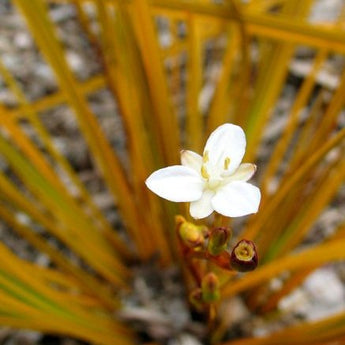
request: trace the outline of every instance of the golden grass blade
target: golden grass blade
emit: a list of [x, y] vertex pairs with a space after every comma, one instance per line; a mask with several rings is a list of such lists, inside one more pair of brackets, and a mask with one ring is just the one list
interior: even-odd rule
[[[49, 334], [59, 334], [81, 339], [90, 342], [97, 343], [103, 345], [132, 345], [134, 340], [131, 338], [120, 335], [113, 331], [112, 335], [101, 333], [103, 332], [93, 332], [83, 329], [77, 328], [74, 324], [64, 325], [59, 324], [60, 320], [53, 317], [47, 318], [46, 314], [41, 313], [34, 320], [33, 317], [20, 315], [18, 316], [2, 316], [0, 313], [0, 323], [14, 328], [25, 329], [29, 328]], [[42, 319], [46, 318], [46, 322], [42, 323]]]
[[254, 238], [258, 233], [260, 229], [264, 224], [272, 216], [274, 211], [279, 205], [281, 201], [285, 198], [287, 194], [294, 186], [298, 182], [315, 167], [316, 164], [333, 148], [340, 144], [345, 136], [345, 129], [341, 129], [339, 132], [326, 142], [315, 152], [305, 162], [305, 164], [300, 166], [295, 172], [293, 176], [281, 186], [277, 193], [265, 204], [265, 206], [257, 217], [253, 217], [253, 221], [250, 225], [250, 228], [245, 232], [243, 236], [247, 238]]
[[[319, 267], [317, 266], [306, 269], [302, 269], [293, 273], [290, 278], [286, 281], [280, 290], [274, 293], [270, 296], [268, 298], [263, 305], [259, 307], [263, 312], [268, 312], [276, 308], [277, 305], [280, 300], [300, 285], [312, 271]], [[343, 223], [334, 230], [334, 235], [327, 239], [326, 242], [339, 240], [344, 238], [345, 234], [345, 225]]]
[[131, 30], [127, 10], [122, 6], [112, 7], [106, 6], [105, 2], [98, 0], [97, 5], [102, 31], [103, 49], [106, 53], [105, 64], [110, 85], [118, 100], [125, 126], [129, 143], [129, 152], [134, 191], [139, 205], [147, 204], [147, 212], [140, 215], [141, 230], [136, 233], [136, 242], [145, 243], [146, 251], [146, 258], [152, 255], [159, 249], [164, 262], [169, 262], [171, 258], [165, 235], [162, 231], [164, 227], [159, 216], [160, 211], [155, 200], [148, 190], [142, 188], [145, 180], [154, 169], [155, 165], [153, 156], [159, 161], [162, 154], [159, 150], [154, 150], [158, 146], [156, 140], [152, 126], [150, 117], [153, 111], [148, 101], [149, 95], [146, 91], [147, 86], [140, 61], [137, 57], [139, 53]]
[[[25, 16], [29, 26], [42, 52], [50, 63], [61, 87], [64, 91], [67, 99], [70, 104], [74, 109], [82, 131], [93, 153], [97, 163], [102, 172], [111, 192], [116, 195], [119, 203], [119, 207], [130, 232], [134, 236], [140, 227], [134, 203], [131, 197], [132, 192], [127, 179], [119, 161], [101, 131], [99, 125], [87, 105], [86, 101], [78, 90], [74, 78], [69, 69], [65, 60], [63, 52], [55, 36], [53, 27], [47, 16], [43, 3], [39, 0], [33, 0], [29, 5], [26, 1], [18, 0], [16, 3]], [[146, 253], [145, 248], [141, 248], [140, 253]], [[136, 242], [140, 247], [140, 242]]]
[[[1, 218], [7, 222], [16, 232], [41, 252], [47, 254], [54, 264], [67, 274], [69, 274], [75, 278], [74, 284], [78, 283], [79, 288], [90, 294], [94, 294], [97, 293], [97, 296], [106, 308], [113, 309], [120, 306], [117, 300], [108, 288], [94, 277], [73, 264], [58, 250], [54, 248], [44, 239], [40, 236], [34, 233], [31, 228], [19, 223], [3, 203], [1, 204], [0, 213]], [[63, 277], [65, 284], [68, 278], [65, 274]], [[35, 275], [39, 274], [35, 271]]]
[[134, 0], [131, 6], [132, 14], [131, 18], [140, 49], [141, 54], [144, 64], [150, 90], [155, 117], [158, 125], [158, 129], [164, 152], [165, 163], [168, 165], [176, 164], [179, 160], [178, 154], [180, 145], [179, 140], [179, 129], [176, 117], [173, 111], [169, 96], [159, 52], [156, 34], [153, 25], [150, 9], [145, 0]]
[[234, 92], [233, 101], [235, 104], [233, 110], [233, 114], [234, 122], [238, 124], [243, 127], [245, 127], [247, 121], [250, 96], [251, 89], [250, 86], [250, 81], [252, 73], [252, 67], [250, 61], [250, 49], [251, 39], [248, 34], [248, 32], [243, 15], [242, 6], [241, 4], [236, 2], [236, 0], [227, 0], [226, 2], [232, 10], [237, 20], [239, 34], [241, 38], [240, 41], [240, 48], [241, 54], [240, 63], [237, 67], [239, 71], [238, 72], [241, 77], [236, 81], [236, 86], [237, 92]]
[[[38, 319], [43, 327], [50, 326], [52, 330], [65, 332], [71, 329], [72, 324], [76, 330], [75, 335], [85, 332], [83, 338], [94, 339], [97, 334], [101, 343], [103, 339], [109, 339], [115, 334], [122, 334], [126, 340], [130, 335], [128, 331], [116, 321], [108, 318], [99, 310], [82, 307], [83, 303], [71, 303], [65, 292], [56, 290], [42, 280], [43, 275], [47, 270], [41, 271], [39, 275], [33, 274], [39, 270], [35, 265], [32, 265], [18, 259], [1, 245], [0, 250], [4, 266], [0, 271], [0, 300], [2, 300], [2, 306], [11, 306], [10, 310], [13, 316], [19, 315], [13, 319], [19, 321], [23, 319], [22, 315], [35, 323]], [[53, 319], [57, 325], [54, 329]], [[37, 330], [41, 327], [34, 326]], [[0, 307], [0, 317], [2, 313]], [[30, 320], [27, 325], [31, 324]]]
[[263, 313], [267, 313], [277, 308], [279, 302], [282, 298], [286, 296], [303, 283], [307, 277], [313, 270], [317, 268], [317, 266], [307, 269], [303, 269], [292, 274], [292, 277], [287, 280], [282, 288], [282, 289], [268, 297], [263, 306], [260, 306], [260, 311]]
[[259, 12], [264, 13], [271, 9], [275, 7], [282, 7], [285, 2], [285, 0], [268, 0], [260, 1], [262, 0], [256, 1], [251, 0], [246, 4], [246, 8], [248, 11], [255, 12]]
[[[304, 237], [323, 209], [332, 199], [342, 184], [344, 177], [344, 167], [341, 159], [336, 158], [324, 163], [308, 174], [300, 182], [300, 186], [304, 186], [304, 188], [295, 188], [290, 191], [281, 207], [282, 212], [276, 211], [280, 212], [279, 217], [271, 217], [269, 228], [274, 229], [274, 234], [267, 232], [260, 235], [259, 241], [260, 251], [264, 261], [271, 260], [277, 255], [281, 255], [294, 248]], [[338, 148], [338, 155], [341, 156], [342, 149]], [[309, 181], [314, 181], [308, 187]]]
[[[264, 313], [266, 313], [274, 309], [277, 305], [281, 298], [282, 298], [288, 294], [294, 289], [298, 287], [311, 272], [319, 267], [319, 265], [314, 265], [307, 268], [302, 268], [295, 271], [291, 272], [291, 276], [285, 281], [280, 290], [274, 292], [269, 296], [262, 303], [262, 299], [261, 288], [266, 294], [267, 292], [267, 286], [262, 285], [260, 289], [256, 288], [255, 290], [251, 292], [250, 297], [248, 303], [253, 310], [259, 310]], [[344, 239], [345, 233], [345, 227], [342, 223], [338, 228], [334, 230], [334, 234], [323, 242], [328, 243], [331, 241], [335, 242], [339, 240]], [[272, 248], [276, 248], [273, 245]], [[307, 203], [310, 201], [306, 201]]]
[[[291, 344], [305, 345], [310, 344], [329, 344], [338, 343], [343, 339], [345, 314], [343, 312], [336, 315], [320, 321], [312, 322], [304, 322], [296, 326], [292, 326], [284, 330], [274, 333], [267, 337], [259, 338], [247, 338], [231, 342], [231, 344], [240, 345], [255, 345], [286, 344], [286, 345]], [[225, 345], [230, 344], [230, 341], [222, 344]]]
[[75, 174], [67, 160], [56, 150], [49, 135], [36, 116], [31, 116], [29, 120], [37, 131], [47, 148], [47, 150], [55, 160], [67, 174], [70, 179], [78, 189], [79, 193], [78, 198], [86, 204], [82, 205], [86, 215], [90, 214], [89, 217], [90, 221], [95, 223], [96, 227], [114, 247], [115, 251], [121, 256], [128, 258], [134, 256], [117, 233], [106, 219], [99, 209], [94, 203], [90, 195], [76, 174]]
[[[275, 16], [268, 14], [259, 12], [243, 11], [243, 19], [246, 24], [248, 34], [275, 40], [280, 42], [291, 43], [298, 45], [303, 45], [344, 53], [345, 51], [345, 40], [342, 30], [334, 30], [299, 20], [290, 20], [289, 16], [285, 16], [281, 15]], [[207, 17], [215, 17], [220, 19], [237, 20], [237, 18], [229, 6], [213, 4], [201, 4], [193, 2], [188, 2], [180, 0], [152, 0], [152, 4], [158, 8], [164, 8], [182, 12], [189, 11]]]
[[317, 132], [320, 124], [321, 118], [324, 112], [323, 105], [325, 98], [325, 94], [328, 90], [322, 89], [316, 98], [310, 110], [308, 117], [299, 137], [299, 143], [298, 147], [294, 147], [292, 148], [294, 151], [290, 160], [290, 170], [294, 169], [301, 164], [307, 156], [307, 152], [310, 146], [309, 145], [312, 139]]
[[[144, 127], [141, 121], [139, 104], [134, 90], [136, 89], [133, 84], [134, 80], [128, 75], [129, 58], [126, 47], [127, 40], [123, 37], [125, 29], [128, 25], [123, 23], [123, 17], [120, 11], [116, 11], [117, 21], [114, 20], [115, 13], [115, 7], [106, 6], [105, 1], [97, 0], [96, 5], [102, 32], [102, 51], [104, 51], [104, 61], [107, 72], [107, 76], [113, 93], [118, 95], [119, 104], [125, 123], [130, 149], [131, 171], [133, 172], [134, 186], [134, 192], [139, 178], [142, 184], [145, 176], [149, 175], [145, 172], [142, 161], [147, 160], [148, 166], [152, 166], [151, 157], [149, 157], [149, 151], [141, 130]], [[140, 235], [136, 230], [134, 241], [143, 243], [147, 254], [151, 256], [152, 250], [148, 236], [147, 227], [143, 223], [144, 231]], [[116, 43], [125, 44], [119, 55]], [[140, 156], [140, 147], [142, 147], [143, 157]]]
[[[338, 159], [338, 161], [332, 169], [327, 169], [321, 178], [321, 184], [316, 184], [315, 192], [311, 194], [309, 198], [300, 209], [294, 220], [289, 225], [282, 236], [280, 237], [278, 241], [271, 245], [271, 247], [265, 259], [271, 260], [279, 254], [280, 255], [292, 250], [295, 246], [301, 242], [308, 231], [326, 205], [328, 205], [340, 187], [343, 183], [345, 176], [345, 165], [343, 160]], [[341, 152], [339, 156], [343, 156]]]
[[[99, 43], [97, 36], [93, 30], [92, 30], [90, 25], [90, 21], [86, 12], [83, 6], [83, 1], [77, 0], [71, 0], [71, 3], [73, 3], [76, 9], [77, 14], [80, 24], [87, 36], [89, 40], [93, 47], [97, 50], [97, 54], [100, 55], [102, 54], [102, 51], [100, 50]], [[107, 75], [104, 76], [107, 77]]]
[[[114, 252], [106, 241], [94, 231], [90, 227], [90, 223], [79, 213], [79, 209], [74, 205], [67, 202], [63, 195], [44, 179], [35, 168], [8, 143], [0, 136], [0, 151], [5, 155], [12, 167], [31, 191], [35, 195], [46, 205], [52, 210], [54, 210], [54, 214], [66, 227], [65, 231], [65, 236], [72, 238], [74, 233], [74, 240], [79, 239], [73, 246], [78, 248], [78, 252], [94, 266], [99, 268], [104, 274], [116, 284], [122, 283], [127, 271], [123, 264], [119, 262]], [[117, 275], [112, 272], [115, 269], [117, 270]], [[66, 233], [67, 228], [70, 233]]]
[[[89, 317], [87, 309], [83, 310], [77, 303], [70, 304], [66, 298], [65, 294], [54, 290], [43, 284], [39, 280], [39, 276], [31, 277], [31, 281], [18, 274], [19, 273], [15, 270], [10, 269], [9, 272], [1, 271], [0, 278], [2, 294], [8, 295], [10, 303], [12, 295], [14, 302], [20, 301], [23, 304], [16, 309], [19, 311], [24, 311], [30, 307], [36, 310], [61, 317], [66, 319], [66, 322], [74, 322], [84, 327], [87, 326], [88, 318]], [[98, 327], [102, 327], [97, 319], [90, 329], [97, 329]], [[29, 273], [32, 273], [29, 266], [25, 266]], [[3, 250], [1, 255], [5, 257]]]
[[201, 39], [200, 24], [197, 17], [193, 14], [189, 14], [187, 24], [188, 22], [188, 48], [187, 77], [187, 98], [186, 102], [187, 120], [187, 126], [186, 130], [187, 136], [187, 147], [196, 152], [201, 152], [202, 148], [203, 128], [203, 122], [202, 115], [199, 108], [199, 98], [202, 85], [203, 61], [202, 41]]
[[[246, 154], [247, 161], [253, 161], [261, 137], [265, 126], [270, 117], [272, 110], [277, 98], [281, 91], [288, 71], [289, 62], [294, 51], [294, 44], [280, 43], [274, 43], [272, 50], [268, 51], [266, 56], [261, 57], [261, 63], [259, 67], [260, 73], [255, 86], [255, 96], [252, 101], [246, 121], [246, 132], [248, 139]], [[284, 14], [302, 17], [306, 14], [310, 6], [309, 2], [304, 2], [302, 7], [300, 2], [291, 1], [284, 6]]]
[[[60, 90], [53, 94], [48, 95], [43, 98], [33, 101], [30, 105], [33, 111], [37, 113], [41, 111], [47, 110], [56, 106], [62, 104], [66, 103], [66, 98], [65, 93]], [[105, 87], [106, 83], [104, 76], [100, 75], [95, 75], [97, 76], [92, 77], [86, 81], [82, 81], [76, 82], [77, 87], [81, 94], [86, 96], [87, 94], [91, 94], [96, 91]], [[30, 114], [27, 110], [27, 107], [19, 105], [16, 109], [8, 109], [8, 111], [13, 117], [20, 118], [27, 116]]]
[[339, 83], [339, 85], [336, 90], [323, 116], [317, 131], [317, 135], [314, 135], [311, 141], [310, 145], [311, 149], [314, 149], [320, 145], [324, 140], [326, 138], [331, 134], [335, 126], [336, 126], [337, 118], [344, 105], [344, 98], [340, 95], [343, 95], [345, 90], [345, 69], [342, 73]]
[[269, 180], [271, 179], [280, 163], [286, 151], [290, 141], [295, 131], [298, 124], [298, 116], [301, 110], [305, 105], [309, 98], [314, 86], [316, 75], [319, 69], [324, 61], [327, 57], [328, 53], [324, 51], [320, 51], [315, 58], [312, 70], [304, 81], [293, 105], [291, 109], [287, 125], [284, 129], [283, 133], [274, 149], [273, 153], [269, 162], [266, 168], [264, 176], [262, 178], [262, 185], [263, 191], [267, 193], [268, 187], [267, 185]]
[[[107, 345], [118, 344], [123, 344], [132, 345], [135, 340], [134, 340], [132, 336], [124, 334], [118, 331], [115, 322], [110, 324], [104, 323], [103, 326], [103, 330], [93, 330], [86, 327], [82, 327], [72, 322], [64, 320], [64, 319], [55, 315], [50, 315], [45, 312], [37, 312], [33, 309], [31, 309], [25, 313], [19, 312], [12, 315], [7, 315], [6, 311], [3, 313], [0, 312], [0, 320], [1, 324], [5, 324], [11, 327], [24, 329], [28, 328], [48, 333], [60, 334], [78, 338], [90, 342]], [[14, 309], [14, 304], [9, 304], [8, 308]], [[8, 302], [9, 298], [7, 295], [4, 301]]]
[[[222, 64], [222, 68], [212, 101], [207, 120], [207, 133], [211, 133], [216, 128], [220, 125], [228, 121], [228, 114], [229, 112], [231, 99], [236, 99], [233, 97], [229, 97], [231, 83], [236, 84], [231, 78], [235, 68], [235, 60], [239, 44], [239, 36], [238, 31], [235, 25], [229, 25], [227, 38], [228, 42]], [[235, 88], [234, 84], [232, 87]]]
[[[50, 183], [54, 184], [59, 190], [61, 192], [63, 192], [63, 188], [60, 181], [54, 173], [47, 163], [43, 158], [39, 151], [34, 148], [21, 130], [11, 121], [7, 121], [5, 118], [2, 122], [2, 126], [7, 130], [11, 137], [26, 156], [38, 169], [41, 173], [43, 177], [47, 179]], [[2, 116], [4, 115], [5, 111], [0, 111]]]

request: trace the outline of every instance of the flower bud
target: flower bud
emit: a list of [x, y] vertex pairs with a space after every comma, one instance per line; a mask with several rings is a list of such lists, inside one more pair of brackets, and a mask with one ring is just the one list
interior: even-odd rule
[[231, 232], [230, 228], [224, 227], [218, 227], [213, 229], [210, 235], [210, 236], [207, 249], [208, 251], [211, 255], [216, 256], [227, 249], [227, 246], [231, 237]]
[[232, 251], [231, 256], [231, 267], [235, 270], [241, 272], [246, 272], [254, 270], [258, 264], [258, 257], [256, 247], [252, 241], [242, 239], [244, 240], [239, 241], [236, 245]]
[[177, 229], [180, 237], [184, 244], [188, 247], [193, 248], [197, 248], [201, 247], [204, 243], [205, 239], [205, 235], [208, 229], [204, 226], [199, 226], [187, 221], [183, 218], [184, 217], [179, 216], [176, 219]]
[[202, 290], [199, 288], [195, 288], [197, 289], [192, 290], [189, 295], [189, 301], [198, 312], [202, 311], [204, 307], [204, 302], [202, 298]]
[[210, 303], [215, 301], [219, 299], [220, 295], [219, 288], [219, 280], [217, 276], [212, 272], [209, 273], [203, 277], [201, 285], [202, 294], [202, 298], [205, 302]]

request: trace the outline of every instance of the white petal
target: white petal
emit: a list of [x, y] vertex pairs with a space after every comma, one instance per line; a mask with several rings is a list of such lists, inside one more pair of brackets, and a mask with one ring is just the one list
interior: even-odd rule
[[210, 215], [214, 210], [212, 206], [211, 201], [215, 194], [213, 191], [205, 190], [201, 198], [197, 201], [191, 202], [190, 207], [190, 213], [193, 218], [198, 219], [204, 218]]
[[151, 174], [145, 182], [149, 189], [161, 197], [170, 201], [177, 202], [188, 202], [197, 200], [201, 198], [203, 187], [203, 183], [201, 177], [193, 169], [179, 165], [172, 166], [158, 170]]
[[216, 194], [212, 200], [212, 205], [215, 211], [223, 215], [230, 217], [238, 217], [258, 212], [258, 209], [261, 196], [259, 188], [248, 183], [240, 181], [235, 181], [230, 183], [218, 190]]
[[241, 162], [245, 152], [246, 142], [245, 134], [241, 127], [231, 124], [224, 124], [216, 129], [210, 136], [207, 141], [206, 145], [204, 149], [204, 153], [208, 150], [208, 156], [211, 164], [218, 167], [219, 169], [223, 169], [225, 160], [226, 158], [230, 159], [228, 167], [227, 172], [231, 174], [237, 169]]
[[181, 153], [181, 164], [184, 166], [191, 168], [200, 174], [202, 162], [202, 157], [198, 154], [192, 151], [188, 150], [182, 150]]
[[226, 181], [230, 182], [231, 181], [242, 181], [246, 182], [247, 181], [253, 176], [256, 171], [256, 166], [255, 164], [247, 163], [242, 163], [238, 168], [232, 175], [226, 178]]

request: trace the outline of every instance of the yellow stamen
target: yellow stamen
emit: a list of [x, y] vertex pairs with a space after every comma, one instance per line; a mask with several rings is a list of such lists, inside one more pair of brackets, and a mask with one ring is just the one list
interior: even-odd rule
[[236, 248], [235, 249], [235, 253], [237, 258], [242, 261], [250, 261], [253, 257], [255, 254], [253, 247], [249, 245], [245, 242], [243, 242]]
[[205, 151], [203, 155], [203, 163], [207, 163], [209, 160], [209, 155], [208, 151]]
[[202, 165], [201, 170], [201, 174], [203, 178], [208, 179], [209, 179], [210, 175], [209, 175], [205, 166], [206, 165]]
[[227, 170], [228, 170], [230, 163], [230, 158], [228, 157], [226, 157], [224, 161], [224, 169]]

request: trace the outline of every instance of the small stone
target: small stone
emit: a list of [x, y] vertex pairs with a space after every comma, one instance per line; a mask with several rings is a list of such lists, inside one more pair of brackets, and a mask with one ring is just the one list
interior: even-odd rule
[[30, 35], [26, 32], [19, 32], [15, 35], [14, 40], [14, 44], [18, 47], [22, 49], [31, 48], [33, 45], [33, 41]]

